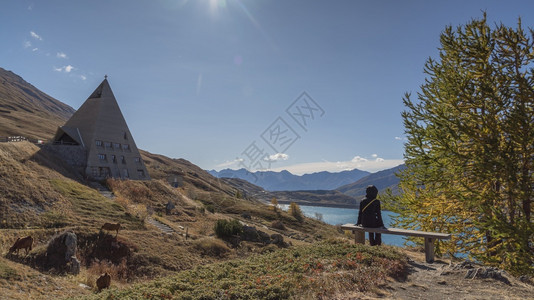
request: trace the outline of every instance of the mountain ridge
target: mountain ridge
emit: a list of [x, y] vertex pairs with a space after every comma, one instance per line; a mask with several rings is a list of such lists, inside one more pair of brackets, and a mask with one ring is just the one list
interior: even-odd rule
[[314, 190], [334, 190], [341, 186], [352, 183], [370, 174], [369, 172], [356, 169], [334, 173], [326, 171], [318, 172], [310, 174], [299, 175], [295, 175], [286, 170], [278, 172], [270, 171], [261, 171], [251, 172], [243, 168], [238, 170], [224, 169], [220, 171], [211, 170], [207, 171], [212, 175], [218, 178], [239, 178], [261, 187], [268, 191], [291, 191]]
[[353, 183], [338, 187], [336, 190], [341, 192], [349, 196], [354, 197], [358, 199], [365, 196], [365, 190], [368, 185], [375, 185], [378, 189], [380, 193], [384, 192], [387, 189], [391, 189], [394, 195], [399, 193], [399, 189], [398, 185], [400, 181], [396, 174], [406, 168], [405, 164], [404, 164], [388, 169], [377, 172], [364, 177]]
[[46, 94], [27, 82], [21, 77], [11, 71], [6, 70], [0, 67], [0, 136], [23, 136], [32, 139], [50, 139], [54, 134], [57, 127], [63, 124], [75, 111], [73, 108]]

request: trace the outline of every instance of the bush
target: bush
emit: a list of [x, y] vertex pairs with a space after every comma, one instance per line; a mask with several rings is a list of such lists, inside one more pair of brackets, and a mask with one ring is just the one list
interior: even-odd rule
[[234, 219], [229, 221], [227, 220], [218, 220], [216, 224], [214, 229], [217, 237], [222, 238], [226, 238], [235, 235], [239, 235], [243, 230], [243, 226], [238, 220]]
[[193, 247], [197, 250], [203, 255], [215, 257], [224, 257], [227, 253], [231, 251], [226, 245], [223, 241], [211, 238], [202, 238], [204, 239], [197, 240], [193, 242]]
[[205, 204], [205, 209], [210, 212], [213, 213], [215, 213], [215, 207], [211, 204], [207, 204], [206, 206]]
[[271, 227], [277, 229], [282, 230], [286, 230], [286, 228], [282, 221], [278, 220], [276, 220], [271, 223]]

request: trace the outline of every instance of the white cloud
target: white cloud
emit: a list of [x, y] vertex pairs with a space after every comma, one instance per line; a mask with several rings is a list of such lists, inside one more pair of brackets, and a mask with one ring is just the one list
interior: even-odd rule
[[72, 70], [76, 69], [76, 68], [70, 65], [66, 65], [68, 66], [64, 66], [59, 68], [54, 67], [54, 70], [60, 72], [70, 73]]
[[86, 76], [82, 75], [80, 75], [80, 77], [82, 80], [86, 80], [88, 78]]
[[367, 159], [359, 156], [355, 156], [351, 161], [353, 163], [367, 162], [369, 160]]
[[43, 40], [38, 34], [33, 31], [30, 31], [30, 35], [34, 38], [38, 40]]
[[33, 48], [32, 51], [34, 52], [38, 50], [38, 48]]
[[33, 10], [34, 4], [32, 3], [28, 6], [28, 10]]
[[284, 160], [284, 161], [288, 159], [289, 157], [290, 156], [284, 153], [275, 153], [277, 154], [270, 155], [270, 156], [265, 158], [264, 160], [270, 162], [274, 162]]
[[236, 158], [236, 159], [231, 161], [227, 161], [223, 163], [219, 164], [214, 167], [222, 169], [224, 168], [237, 167], [240, 163], [244, 161], [244, 159], [242, 158]]
[[67, 57], [67, 55], [66, 54], [62, 52], [58, 52], [57, 55], [58, 58], [62, 58], [66, 59]]
[[379, 156], [376, 154], [372, 154], [371, 157], [376, 158]]
[[375, 161], [378, 162], [383, 162], [386, 161], [382, 158], [377, 157]]
[[25, 41], [24, 44], [24, 48], [28, 48], [32, 46], [31, 42], [29, 41]]

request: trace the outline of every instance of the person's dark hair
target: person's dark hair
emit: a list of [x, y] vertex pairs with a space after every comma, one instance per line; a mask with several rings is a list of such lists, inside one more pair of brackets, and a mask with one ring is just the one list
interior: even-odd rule
[[369, 185], [366, 189], [366, 197], [369, 199], [373, 199], [377, 197], [378, 193], [378, 189], [373, 185]]

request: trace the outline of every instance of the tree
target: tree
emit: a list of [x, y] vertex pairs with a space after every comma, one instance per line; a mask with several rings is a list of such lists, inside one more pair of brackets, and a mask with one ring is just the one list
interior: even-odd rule
[[407, 109], [402, 113], [407, 139], [405, 146], [405, 159], [407, 168], [400, 174], [403, 194], [397, 199], [396, 208], [400, 215], [396, 220], [397, 225], [409, 228], [453, 233], [453, 239], [436, 247], [439, 252], [466, 253], [482, 261], [502, 267], [517, 273], [534, 272], [534, 228], [532, 220], [532, 210], [534, 179], [534, 45], [534, 32], [530, 29], [526, 31], [522, 28], [520, 19], [516, 29], [499, 24], [492, 28], [488, 25], [485, 13], [483, 19], [472, 21], [455, 29], [447, 27], [441, 35], [439, 59], [428, 58], [424, 70], [427, 77], [415, 101], [407, 93], [403, 100]]
[[289, 206], [288, 213], [294, 217], [300, 222], [303, 220], [303, 216], [304, 217], [299, 205], [297, 203], [291, 202]]
[[273, 197], [271, 200], [271, 204], [273, 208], [273, 209], [276, 213], [278, 209], [278, 202], [276, 198], [277, 197]]

